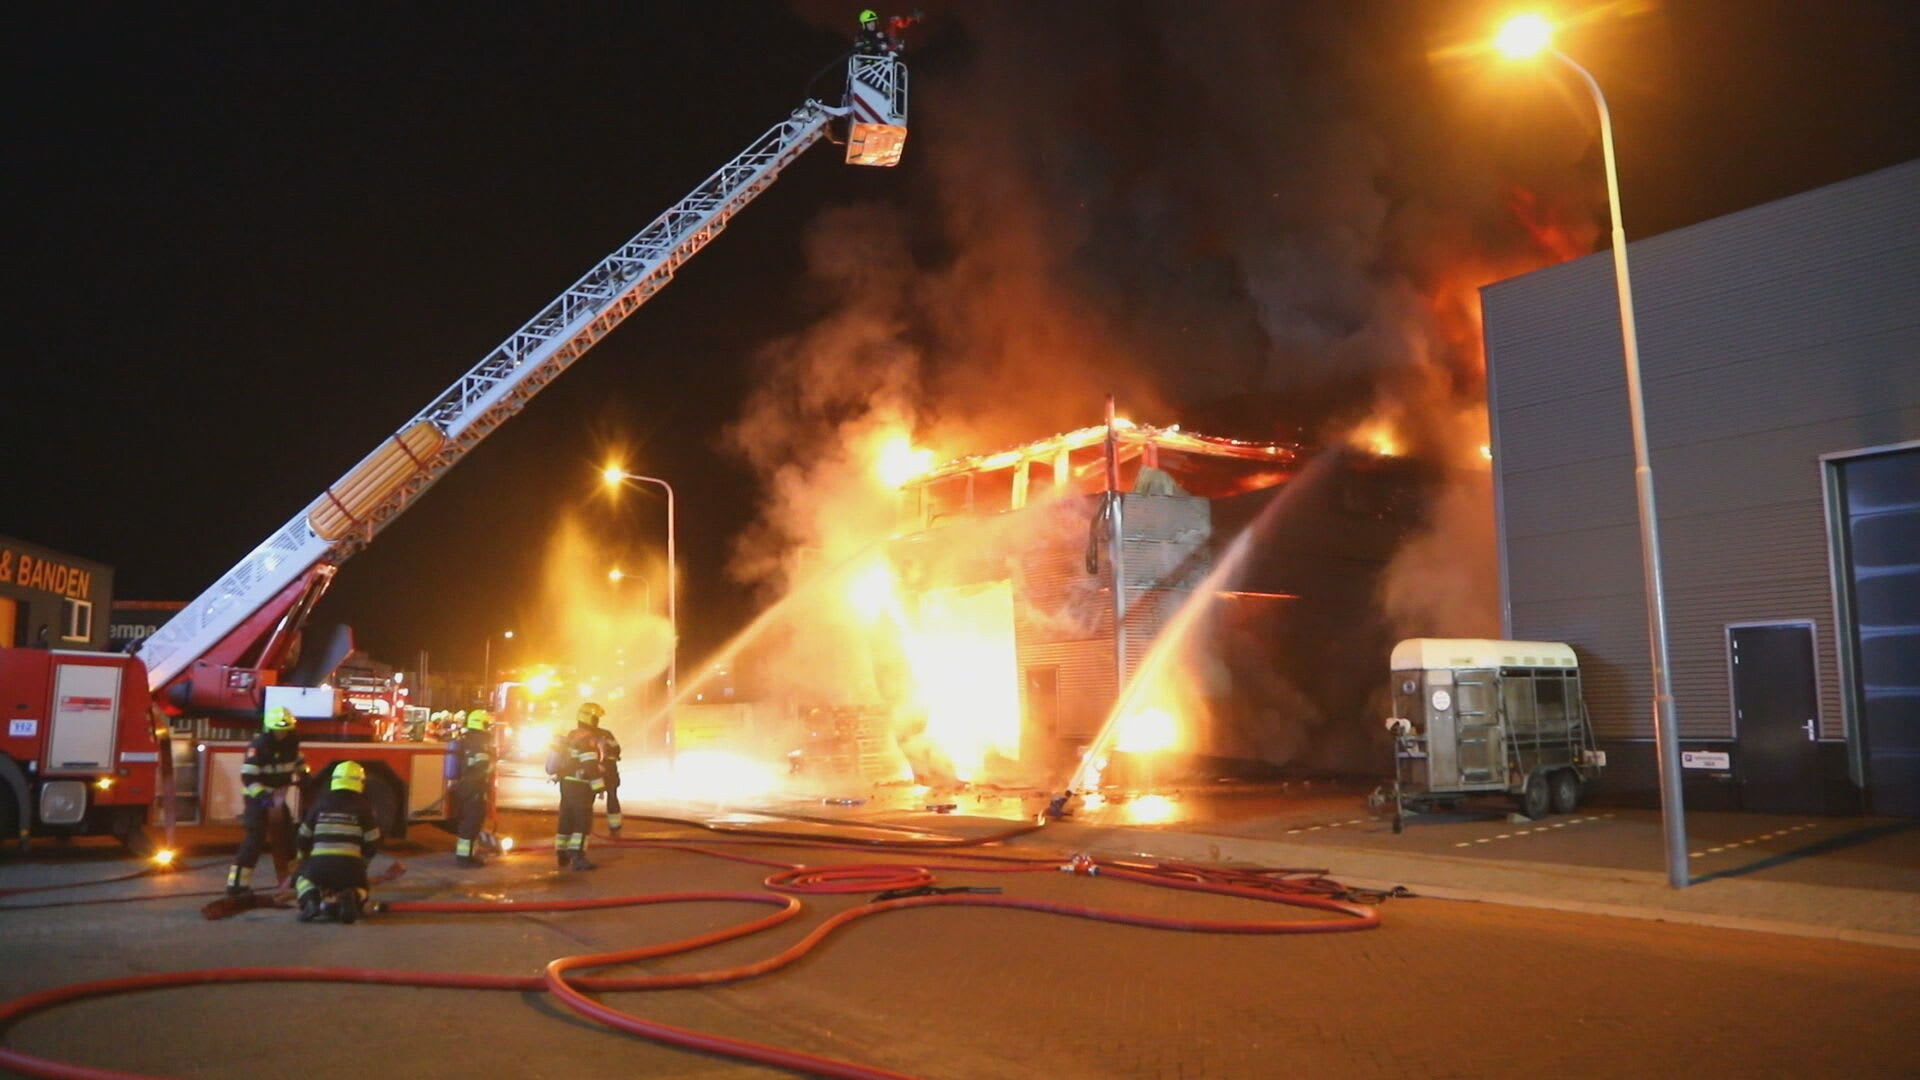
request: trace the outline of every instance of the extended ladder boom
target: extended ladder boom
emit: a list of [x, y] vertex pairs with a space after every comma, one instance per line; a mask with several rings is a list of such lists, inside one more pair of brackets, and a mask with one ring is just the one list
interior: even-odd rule
[[[336, 565], [366, 544], [471, 449], [670, 281], [680, 266], [699, 251], [794, 160], [823, 136], [829, 120], [848, 111], [809, 100], [578, 280], [150, 637], [139, 647], [152, 690], [159, 690], [322, 563]], [[855, 91], [882, 74], [891, 81], [896, 64], [859, 61], [888, 69], [870, 77], [856, 65], [850, 75]], [[893, 91], [904, 124], [904, 80]]]

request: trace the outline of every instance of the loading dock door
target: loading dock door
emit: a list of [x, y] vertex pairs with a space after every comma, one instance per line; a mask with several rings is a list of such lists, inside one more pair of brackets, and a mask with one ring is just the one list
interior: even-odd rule
[[1742, 808], [1749, 811], [1791, 813], [1818, 812], [1823, 804], [1818, 755], [1818, 717], [1812, 627], [1805, 624], [1730, 627], [1728, 631]]
[[1856, 737], [1863, 740], [1862, 762], [1870, 808], [1877, 815], [1920, 817], [1920, 446], [1834, 462], [1841, 490], [1837, 537], [1846, 624], [1841, 630], [1851, 654], [1852, 696]]

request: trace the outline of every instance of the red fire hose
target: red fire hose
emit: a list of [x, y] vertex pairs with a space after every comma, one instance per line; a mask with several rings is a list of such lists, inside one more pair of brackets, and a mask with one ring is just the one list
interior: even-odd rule
[[[1266, 871], [1076, 858], [1063, 867], [1058, 860], [968, 852], [959, 857], [1000, 866], [875, 864], [803, 866], [679, 842], [613, 841], [610, 846], [676, 850], [777, 868], [764, 885], [779, 892], [711, 891], [543, 901], [395, 901], [382, 908], [395, 913], [509, 913], [565, 911], [669, 903], [712, 902], [764, 904], [780, 910], [734, 926], [659, 945], [555, 959], [539, 976], [485, 975], [377, 969], [290, 967], [223, 968], [123, 977], [59, 987], [0, 1003], [0, 1032], [28, 1016], [77, 1000], [166, 988], [238, 982], [329, 982], [455, 989], [547, 990], [575, 1013], [619, 1030], [661, 1043], [813, 1075], [864, 1080], [904, 1080], [901, 1073], [755, 1042], [677, 1027], [617, 1010], [588, 996], [592, 992], [656, 990], [709, 986], [755, 978], [787, 967], [856, 919], [910, 908], [958, 906], [1023, 910], [1148, 928], [1211, 933], [1272, 934], [1344, 932], [1376, 928], [1380, 920], [1375, 908], [1328, 895], [1324, 875], [1297, 880]], [[1168, 918], [997, 895], [941, 894], [877, 900], [837, 913], [781, 952], [747, 964], [699, 972], [625, 977], [580, 977], [571, 972], [684, 953], [757, 933], [799, 916], [804, 906], [792, 893], [861, 893], [932, 886], [934, 870], [1018, 873], [1057, 869], [1139, 883], [1316, 909], [1346, 916], [1338, 919], [1225, 921]], [[0, 1066], [29, 1076], [97, 1080], [148, 1080], [141, 1075], [62, 1062], [0, 1045]]]

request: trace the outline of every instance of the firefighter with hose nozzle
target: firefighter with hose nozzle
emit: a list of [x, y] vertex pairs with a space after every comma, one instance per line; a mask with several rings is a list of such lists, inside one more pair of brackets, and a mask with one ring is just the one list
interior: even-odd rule
[[483, 709], [469, 711], [455, 752], [460, 765], [460, 773], [451, 792], [457, 805], [456, 862], [461, 867], [476, 868], [484, 865], [474, 849], [481, 832], [488, 807], [488, 798], [495, 767], [495, 749], [490, 714]]
[[585, 858], [594, 800], [605, 786], [601, 763], [601, 748], [597, 720], [604, 711], [596, 703], [584, 703], [578, 712], [576, 728], [556, 736], [548, 751], [545, 770], [560, 786], [560, 796], [555, 842], [556, 863], [560, 869], [587, 870], [596, 868]]
[[308, 771], [295, 728], [295, 719], [287, 708], [275, 705], [265, 709], [262, 732], [251, 741], [240, 771], [244, 786], [243, 822], [246, 832], [230, 868], [226, 890], [229, 896], [237, 897], [251, 894], [251, 877], [272, 831], [277, 857], [286, 852], [286, 832], [290, 823], [286, 801], [287, 790]]
[[298, 831], [302, 860], [295, 887], [301, 922], [311, 922], [329, 910], [340, 923], [356, 922], [370, 894], [367, 865], [377, 850], [381, 832], [365, 791], [365, 769], [356, 762], [346, 761], [334, 766], [328, 789], [308, 810]]
[[622, 826], [622, 815], [619, 797], [620, 777], [619, 767], [622, 751], [616, 736], [600, 724], [605, 715], [605, 709], [596, 703], [588, 702], [580, 706], [579, 714], [594, 727], [600, 746], [600, 762], [606, 802], [606, 816], [609, 835], [617, 840]]
[[911, 15], [894, 15], [887, 19], [884, 25], [875, 9], [863, 9], [858, 16], [860, 30], [855, 45], [855, 51], [862, 55], [879, 55], [898, 54], [904, 47], [903, 32], [922, 17], [918, 11]]

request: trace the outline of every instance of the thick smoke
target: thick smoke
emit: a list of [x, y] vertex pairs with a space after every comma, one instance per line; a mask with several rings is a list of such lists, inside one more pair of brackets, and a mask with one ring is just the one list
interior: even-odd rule
[[[730, 438], [760, 472], [769, 494], [761, 526], [742, 543], [736, 567], [745, 579], [784, 588], [801, 553], [844, 559], [893, 512], [886, 492], [866, 480], [864, 446], [902, 425], [943, 455], [1003, 446], [1097, 421], [1101, 395], [1114, 391], [1134, 418], [1247, 438], [1296, 438], [1338, 446], [1366, 430], [1390, 430], [1393, 450], [1427, 463], [1432, 483], [1424, 522], [1384, 575], [1379, 613], [1404, 635], [1497, 632], [1477, 286], [1592, 248], [1597, 200], [1588, 131], [1561, 113], [1531, 124], [1528, 112], [1567, 106], [1544, 89], [1518, 106], [1474, 71], [1434, 62], [1451, 20], [1477, 28], [1485, 4], [1388, 2], [1286, 7], [1246, 0], [1181, 6], [1084, 0], [1050, 5], [971, 3], [932, 10], [911, 50], [915, 112], [896, 202], [832, 209], [815, 222], [808, 253], [823, 312], [812, 329], [771, 346], [761, 359], [761, 386]], [[803, 3], [820, 23], [844, 29], [844, 9]]]
[[[654, 689], [667, 666], [673, 643], [672, 625], [662, 616], [664, 580], [664, 563], [656, 553], [625, 550], [605, 542], [579, 520], [568, 516], [556, 524], [544, 558], [539, 616], [524, 627], [513, 661], [523, 680], [534, 671], [524, 663], [535, 659], [554, 665], [557, 684], [550, 696], [555, 715], [570, 722], [574, 705], [585, 699], [598, 700], [607, 710], [606, 724], [624, 744], [645, 749], [658, 739], [646, 726], [657, 703]], [[610, 579], [609, 569], [621, 567], [625, 576], [617, 582]]]

